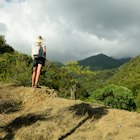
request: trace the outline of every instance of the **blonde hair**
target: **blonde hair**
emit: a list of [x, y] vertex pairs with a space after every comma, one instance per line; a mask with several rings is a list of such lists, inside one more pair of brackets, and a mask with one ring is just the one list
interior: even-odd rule
[[44, 40], [41, 35], [39, 35], [36, 40], [36, 43], [42, 43]]

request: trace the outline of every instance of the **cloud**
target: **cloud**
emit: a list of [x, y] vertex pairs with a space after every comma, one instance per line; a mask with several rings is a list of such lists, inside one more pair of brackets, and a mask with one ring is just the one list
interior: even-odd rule
[[0, 5], [0, 32], [6, 36], [7, 42], [11, 45], [17, 50], [26, 54], [30, 54], [32, 45], [37, 36], [38, 35], [42, 35], [46, 39], [47, 53], [47, 58], [50, 60], [57, 60], [63, 62], [70, 60], [76, 60], [83, 59], [90, 56], [100, 53], [104, 53], [110, 56], [119, 58], [126, 57], [134, 57], [140, 53], [139, 45], [140, 47], [139, 35], [140, 37], [140, 15], [138, 14], [140, 11], [140, 2], [137, 0], [130, 1], [124, 0], [85, 0], [42, 0], [38, 1], [28, 0], [1, 0]]
[[5, 35], [7, 31], [7, 28], [5, 24], [4, 23], [0, 23], [0, 28], [1, 34]]

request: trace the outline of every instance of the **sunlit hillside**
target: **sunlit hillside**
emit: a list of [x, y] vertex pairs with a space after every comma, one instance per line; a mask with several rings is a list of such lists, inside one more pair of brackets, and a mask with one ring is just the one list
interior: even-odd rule
[[40, 140], [64, 140], [62, 139], [71, 140], [75, 139], [80, 140], [110, 140], [108, 139], [117, 140], [140, 140], [140, 135], [139, 131], [140, 129], [140, 114], [132, 112], [121, 110], [112, 109], [105, 106], [101, 106], [97, 104], [88, 104], [84, 102], [77, 100], [70, 100], [57, 97], [57, 93], [54, 91], [46, 87], [39, 89], [21, 87], [17, 87], [8, 85], [1, 85], [0, 88], [0, 140], [29, 140], [33, 139]]

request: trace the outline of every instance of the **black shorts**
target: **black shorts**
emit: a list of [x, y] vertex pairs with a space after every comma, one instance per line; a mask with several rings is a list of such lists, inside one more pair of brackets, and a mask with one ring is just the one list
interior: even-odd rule
[[43, 67], [45, 64], [45, 58], [41, 57], [42, 58], [37, 58], [33, 59], [33, 67], [35, 67], [39, 65], [37, 64], [42, 64]]

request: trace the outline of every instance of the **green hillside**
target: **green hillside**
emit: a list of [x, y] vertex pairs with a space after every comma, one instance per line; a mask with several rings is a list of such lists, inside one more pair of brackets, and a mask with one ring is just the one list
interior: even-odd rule
[[[68, 62], [64, 65], [60, 65], [60, 63], [53, 63], [46, 60], [45, 65], [42, 70], [39, 83], [42, 86], [46, 86], [57, 91], [60, 98], [61, 97], [74, 99], [78, 99], [86, 101], [99, 103], [100, 101], [109, 106], [115, 108], [119, 108], [133, 110], [135, 109], [135, 105], [133, 108], [130, 107], [131, 105], [124, 107], [124, 100], [126, 105], [131, 101], [135, 104], [134, 101], [135, 100], [137, 106], [136, 107], [140, 109], [140, 95], [138, 94], [140, 90], [140, 70], [139, 68], [140, 56], [122, 66], [118, 69], [104, 70], [92, 71], [87, 67], [80, 66], [77, 61]], [[0, 60], [0, 82], [11, 83], [15, 85], [26, 86], [31, 86], [32, 66], [32, 58], [28, 55], [17, 52], [4, 41], [4, 38], [1, 38], [2, 42], [0, 48], [4, 48], [4, 50], [1, 49]], [[95, 94], [100, 97], [103, 96], [103, 99], [97, 98], [93, 95]], [[110, 84], [114, 84], [117, 86], [110, 86]], [[123, 105], [121, 100], [119, 100], [121, 97], [123, 100]], [[118, 99], [116, 103], [114, 98]], [[107, 56], [101, 55], [103, 58]], [[119, 107], [116, 106], [120, 103]], [[108, 96], [104, 97], [104, 94]], [[107, 86], [107, 88], [103, 87]], [[124, 86], [122, 87], [119, 86]]]
[[103, 54], [97, 54], [99, 55], [92, 56], [83, 60], [78, 61], [79, 64], [85, 66], [89, 66], [91, 70], [100, 70], [111, 69], [116, 68], [129, 61], [130, 59], [131, 58], [119, 59], [115, 59], [111, 57], [109, 57]]
[[[101, 73], [100, 77], [97, 78], [99, 78], [98, 82], [95, 82], [97, 86], [94, 92], [93, 90], [90, 96], [90, 100], [92, 100], [93, 101], [96, 94], [101, 98], [101, 97], [106, 99], [108, 100], [104, 100], [105, 105], [106, 104], [111, 104], [109, 103], [113, 101], [113, 104], [111, 105], [115, 105], [114, 102], [118, 99], [120, 102], [123, 98], [126, 99], [127, 99], [129, 95], [129, 99], [131, 97], [130, 94], [125, 95], [127, 96], [125, 97], [124, 97], [126, 91], [129, 90], [132, 92], [133, 97], [132, 97], [136, 104], [136, 109], [139, 113], [140, 109], [140, 55], [132, 59], [127, 63], [123, 65], [117, 69], [116, 69], [114, 73], [106, 78], [103, 82], [100, 88], [99, 84], [100, 86], [99, 82], [101, 82], [103, 78]], [[116, 85], [118, 89], [117, 92], [116, 92], [114, 88]], [[124, 92], [121, 89], [121, 88], [128, 89]], [[118, 97], [115, 97], [115, 96], [116, 93]], [[110, 86], [113, 84], [115, 86]], [[113, 93], [114, 95], [112, 95]], [[121, 97], [122, 95], [123, 97]], [[106, 89], [108, 90], [105, 90]], [[124, 101], [123, 102], [124, 104]]]
[[107, 84], [111, 83], [124, 86], [129, 88], [130, 89], [134, 92], [136, 92], [140, 91], [140, 56], [137, 56], [137, 57], [133, 59], [129, 62], [128, 63], [121, 66], [118, 70], [115, 75], [110, 78], [107, 82]]

